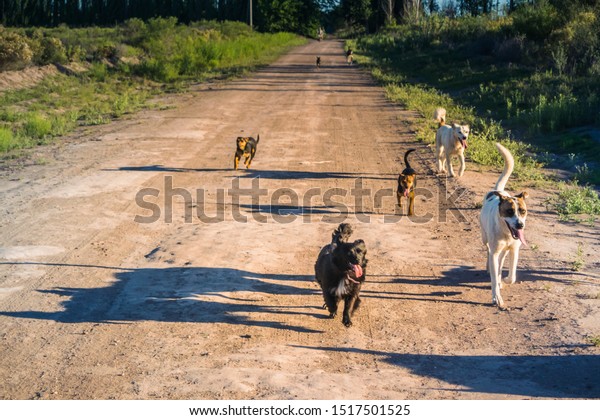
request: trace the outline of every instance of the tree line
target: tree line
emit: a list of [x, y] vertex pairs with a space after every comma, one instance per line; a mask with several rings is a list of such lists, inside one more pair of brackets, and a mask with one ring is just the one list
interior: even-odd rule
[[307, 34], [317, 28], [321, 17], [322, 3], [330, 0], [148, 0], [0, 0], [0, 24], [6, 26], [57, 26], [61, 24], [72, 26], [88, 26], [93, 25], [104, 26], [117, 24], [132, 18], [147, 19], [161, 17], [175, 17], [182, 23], [204, 20], [237, 21], [249, 23], [250, 15], [250, 2], [253, 6], [252, 10], [253, 24], [259, 29], [267, 32], [286, 31]]
[[0, 0], [0, 26], [57, 26], [63, 24], [74, 27], [95, 25], [104, 26], [114, 25], [132, 18], [148, 19], [159, 17], [176, 17], [179, 22], [186, 23], [203, 20], [236, 21], [250, 23], [250, 4], [252, 3], [252, 25], [261, 32], [272, 32], [285, 31], [314, 36], [318, 27], [325, 26], [329, 33], [342, 28], [351, 28], [373, 32], [384, 26], [417, 21], [428, 15], [439, 13], [449, 17], [497, 14], [508, 14], [521, 5], [544, 2], [549, 3], [558, 10], [569, 14], [583, 6], [590, 7], [598, 4], [600, 0]]

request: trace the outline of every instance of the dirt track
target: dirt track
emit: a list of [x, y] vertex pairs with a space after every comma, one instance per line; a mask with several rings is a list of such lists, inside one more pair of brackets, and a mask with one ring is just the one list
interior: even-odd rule
[[[191, 93], [170, 99], [174, 109], [141, 113], [130, 119], [76, 134], [64, 146], [39, 150], [48, 163], [5, 173], [0, 182], [0, 399], [391, 399], [600, 398], [600, 347], [591, 346], [589, 336], [600, 336], [600, 238], [596, 227], [561, 224], [544, 208], [544, 191], [531, 191], [527, 236], [533, 247], [522, 251], [517, 284], [502, 289], [510, 311], [502, 312], [492, 306], [483, 247], [480, 242], [477, 204], [494, 183], [498, 173], [475, 173], [470, 166], [460, 182], [433, 176], [433, 155], [428, 147], [414, 142], [410, 129], [412, 114], [387, 103], [382, 90], [357, 68], [345, 65], [341, 42], [326, 41], [297, 48], [271, 66], [239, 81], [201, 85]], [[367, 241], [369, 262], [362, 304], [348, 330], [339, 319], [329, 320], [312, 274], [315, 257], [342, 219], [353, 224], [356, 237]], [[413, 221], [396, 217], [392, 194], [405, 150], [417, 147], [412, 159], [422, 191]], [[241, 133], [261, 136], [252, 170], [233, 171], [234, 138]], [[255, 204], [246, 195], [236, 204], [235, 188], [249, 189], [253, 184], [265, 192]], [[170, 186], [189, 191], [190, 199], [175, 194], [171, 223], [164, 196]], [[583, 244], [586, 265], [580, 273], [569, 270], [579, 242]], [[161, 219], [150, 224], [134, 219], [151, 215], [148, 202], [157, 203]], [[221, 213], [224, 220], [210, 223], [197, 217], [198, 211], [210, 217]], [[370, 191], [358, 203], [358, 186]], [[322, 55], [322, 69], [314, 68], [315, 55]], [[196, 199], [198, 188], [207, 191], [204, 200]], [[145, 210], [135, 200], [144, 191]]]

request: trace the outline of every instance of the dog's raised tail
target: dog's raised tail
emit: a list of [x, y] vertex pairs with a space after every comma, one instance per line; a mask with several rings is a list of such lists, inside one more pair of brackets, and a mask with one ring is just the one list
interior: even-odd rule
[[333, 231], [332, 238], [332, 242], [347, 242], [353, 232], [351, 225], [346, 223], [343, 223], [338, 226], [338, 228]]
[[257, 145], [260, 139], [260, 134], [258, 134], [256, 140]]
[[405, 153], [404, 158], [404, 162], [407, 169], [412, 169], [408, 160], [408, 155], [413, 152], [417, 150], [415, 149], [410, 149]]
[[444, 108], [440, 107], [434, 111], [434, 117], [433, 115], [434, 120], [438, 122], [439, 126], [440, 127], [444, 125], [446, 121], [446, 111]]
[[499, 143], [495, 143], [497, 148], [504, 159], [504, 168], [495, 186], [495, 191], [504, 191], [504, 190], [509, 178], [513, 171], [514, 167], [514, 160], [512, 155], [508, 149], [507, 149]]

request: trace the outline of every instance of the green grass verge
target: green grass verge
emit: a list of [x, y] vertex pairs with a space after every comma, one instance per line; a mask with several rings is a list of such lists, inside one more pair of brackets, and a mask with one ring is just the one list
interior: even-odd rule
[[306, 42], [304, 38], [288, 33], [265, 34], [254, 32], [246, 25], [238, 22], [200, 22], [180, 26], [174, 18], [151, 20], [147, 22], [133, 19], [116, 28], [86, 28], [70, 29], [64, 26], [52, 29], [42, 28], [13, 29], [33, 46], [46, 39], [60, 40], [71, 60], [86, 59], [88, 70], [76, 75], [60, 75], [49, 77], [34, 87], [7, 91], [0, 94], [0, 153], [6, 157], [19, 150], [50, 142], [78, 127], [102, 124], [150, 106], [149, 99], [165, 92], [180, 91], [193, 83], [212, 78], [224, 78], [239, 75], [271, 62], [291, 48]]

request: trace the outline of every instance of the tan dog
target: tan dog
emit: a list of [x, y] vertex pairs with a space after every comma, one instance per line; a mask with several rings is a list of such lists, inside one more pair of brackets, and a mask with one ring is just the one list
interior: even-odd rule
[[[505, 310], [505, 305], [500, 293], [502, 286], [502, 281], [511, 284], [515, 282], [519, 251], [521, 244], [526, 245], [524, 230], [527, 213], [525, 200], [528, 196], [527, 191], [514, 196], [509, 195], [504, 189], [514, 167], [514, 161], [510, 152], [500, 144], [496, 143], [498, 149], [504, 158], [505, 162], [503, 171], [495, 185], [495, 189], [487, 194], [484, 200], [480, 218], [482, 240], [488, 249], [488, 270], [490, 274], [492, 291], [492, 302], [500, 308]], [[507, 278], [502, 279], [502, 267], [507, 254], [510, 254], [510, 261], [509, 274]]]
[[402, 197], [406, 197], [408, 201], [408, 216], [414, 215], [414, 201], [416, 184], [417, 180], [416, 179], [417, 175], [415, 170], [410, 165], [408, 161], [408, 155], [417, 149], [409, 149], [404, 156], [404, 161], [406, 167], [398, 177], [397, 200], [400, 211], [402, 210], [402, 203], [401, 201]]
[[452, 177], [456, 176], [454, 172], [451, 160], [452, 156], [458, 156], [460, 161], [459, 177], [463, 175], [465, 170], [465, 161], [464, 152], [467, 147], [467, 139], [471, 130], [468, 125], [457, 125], [459, 124], [446, 125], [446, 110], [443, 108], [436, 108], [434, 115], [434, 120], [438, 121], [439, 127], [436, 133], [436, 147], [437, 169], [439, 174], [449, 172]]

